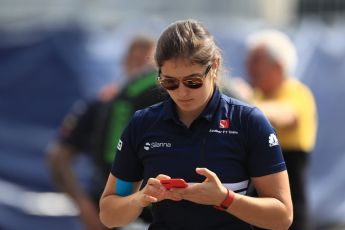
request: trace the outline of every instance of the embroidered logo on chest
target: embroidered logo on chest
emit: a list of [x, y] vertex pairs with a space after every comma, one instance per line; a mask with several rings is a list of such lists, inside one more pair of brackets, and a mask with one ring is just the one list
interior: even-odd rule
[[224, 129], [231, 127], [230, 126], [230, 120], [228, 119], [223, 119], [225, 120], [220, 120], [219, 124], [219, 128]]
[[230, 125], [231, 123], [229, 118], [225, 118], [227, 119], [223, 119], [219, 121], [219, 127], [217, 128], [211, 129], [213, 128], [209, 129], [209, 133], [226, 134], [238, 134], [238, 131], [232, 130], [228, 130], [230, 129]]

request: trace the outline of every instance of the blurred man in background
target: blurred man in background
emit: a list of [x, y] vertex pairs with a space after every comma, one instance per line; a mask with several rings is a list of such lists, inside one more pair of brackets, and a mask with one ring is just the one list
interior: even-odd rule
[[[88, 230], [95, 230], [104, 229], [99, 220], [98, 213], [98, 202], [112, 163], [115, 153], [116, 145], [123, 130], [133, 113], [137, 110], [159, 102], [164, 96], [156, 84], [156, 72], [153, 62], [153, 55], [155, 46], [155, 42], [152, 38], [145, 36], [138, 36], [131, 42], [124, 60], [124, 67], [128, 83], [119, 91], [117, 85], [109, 85], [101, 90], [99, 100], [88, 104], [80, 102], [76, 104], [71, 112], [66, 117], [63, 123], [58, 137], [50, 147], [48, 157], [49, 167], [55, 182], [59, 189], [68, 194], [79, 208], [81, 221], [83, 222]], [[90, 194], [83, 190], [77, 178], [72, 166], [73, 159], [80, 153], [85, 153], [92, 154], [95, 163], [101, 174], [99, 182], [93, 186], [94, 190]], [[151, 214], [149, 210], [144, 210], [141, 218], [147, 222], [151, 221]]]
[[[247, 41], [247, 68], [251, 83], [254, 88], [253, 97], [254, 104], [260, 108], [269, 119], [276, 130], [283, 152], [289, 174], [290, 184], [294, 208], [294, 220], [290, 229], [295, 230], [304, 230], [308, 229], [307, 215], [308, 214], [305, 189], [306, 184], [305, 179], [305, 172], [309, 156], [309, 153], [314, 149], [317, 127], [317, 113], [313, 95], [309, 88], [297, 80], [292, 78], [291, 75], [297, 63], [297, 54], [294, 46], [288, 37], [279, 31], [267, 30], [250, 35]], [[267, 140], [267, 144], [274, 145], [278, 140], [272, 138]]]

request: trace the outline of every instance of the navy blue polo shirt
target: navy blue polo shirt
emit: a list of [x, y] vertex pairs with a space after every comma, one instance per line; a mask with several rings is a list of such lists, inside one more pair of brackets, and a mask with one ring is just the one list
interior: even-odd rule
[[[221, 94], [216, 86], [212, 98], [202, 113], [188, 128], [179, 120], [173, 101], [170, 99], [136, 112], [125, 130], [118, 144], [118, 151], [112, 169], [112, 174], [119, 179], [132, 182], [143, 180], [145, 184], [149, 177], [155, 177], [160, 174], [166, 174], [173, 178], [182, 178], [191, 183], [202, 182], [205, 178], [195, 173], [195, 167], [205, 167], [216, 173], [222, 183], [227, 187], [238, 193], [246, 194], [250, 178], [264, 176], [286, 170], [285, 164], [278, 141], [273, 128], [260, 110], [234, 99]], [[237, 229], [244, 230], [252, 227], [228, 213], [220, 211], [208, 205], [202, 205], [183, 200], [178, 202], [169, 200], [164, 200], [153, 205], [154, 220], [149, 229], [155, 230], [162, 229]]]

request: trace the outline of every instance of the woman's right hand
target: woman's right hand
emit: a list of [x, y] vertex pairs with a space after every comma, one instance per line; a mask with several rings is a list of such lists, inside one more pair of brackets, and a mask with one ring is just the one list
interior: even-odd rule
[[138, 194], [136, 198], [136, 200], [139, 204], [141, 207], [145, 207], [151, 204], [151, 203], [155, 203], [161, 201], [165, 199], [169, 199], [171, 200], [178, 201], [182, 200], [181, 196], [178, 194], [169, 192], [160, 182], [160, 180], [165, 179], [172, 179], [168, 176], [163, 174], [159, 174], [156, 178], [149, 178], [144, 188], [138, 192]]

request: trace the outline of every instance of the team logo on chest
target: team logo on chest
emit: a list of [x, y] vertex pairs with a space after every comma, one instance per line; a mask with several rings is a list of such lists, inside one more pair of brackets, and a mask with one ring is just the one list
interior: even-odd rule
[[219, 123], [217, 128], [211, 128], [209, 131], [209, 133], [224, 134], [238, 134], [238, 131], [234, 130], [230, 130], [230, 125], [231, 123], [229, 118], [227, 118], [225, 119], [219, 120]]
[[153, 148], [168, 148], [172, 147], [172, 144], [171, 143], [159, 142], [150, 142], [152, 143], [146, 142], [144, 146], [144, 150], [148, 151], [149, 150]]
[[224, 129], [231, 127], [230, 126], [230, 120], [228, 119], [223, 119], [225, 120], [220, 120], [219, 124], [219, 128]]

